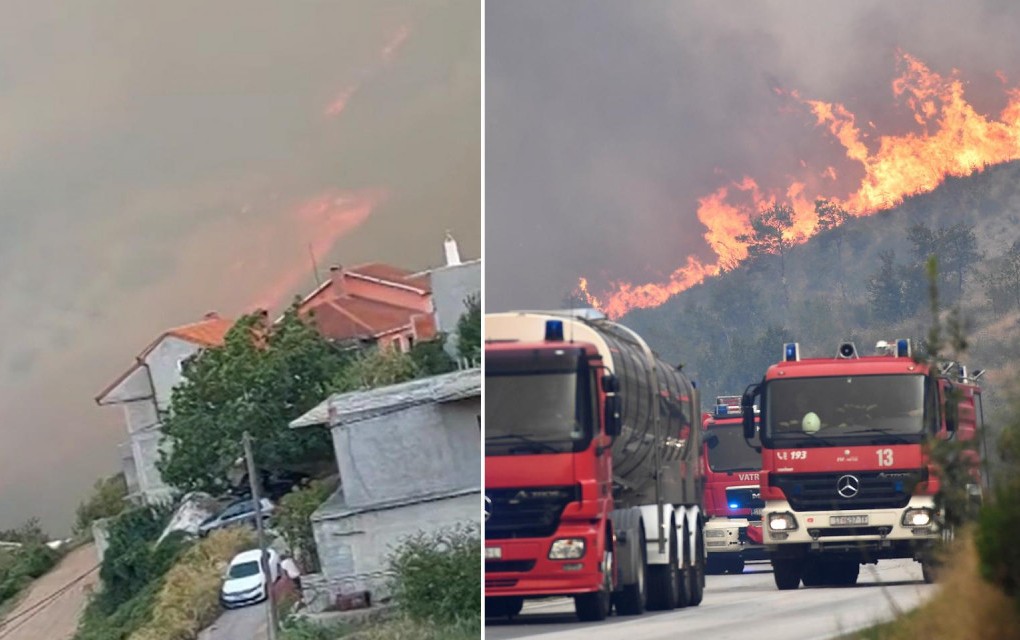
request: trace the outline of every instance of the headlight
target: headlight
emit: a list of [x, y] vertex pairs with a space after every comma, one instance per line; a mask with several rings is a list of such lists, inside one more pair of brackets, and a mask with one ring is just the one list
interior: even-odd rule
[[578, 559], [584, 556], [585, 548], [585, 541], [581, 538], [556, 539], [552, 544], [549, 551], [548, 558], [552, 560], [561, 560]]
[[797, 523], [792, 513], [786, 512], [780, 513], [771, 513], [768, 518], [768, 522], [770, 530], [775, 531], [785, 531], [797, 529]]
[[932, 514], [931, 509], [923, 508], [917, 509], [907, 509], [904, 513], [902, 520], [902, 525], [910, 527], [924, 527], [932, 524]]
[[718, 537], [725, 537], [726, 531], [722, 529], [706, 529], [704, 535], [709, 538]]

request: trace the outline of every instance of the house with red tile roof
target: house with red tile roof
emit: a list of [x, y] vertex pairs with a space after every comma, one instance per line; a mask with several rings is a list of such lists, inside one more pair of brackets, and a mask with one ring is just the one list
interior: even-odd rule
[[162, 438], [162, 420], [169, 408], [173, 389], [182, 382], [185, 363], [205, 348], [221, 346], [234, 321], [210, 312], [200, 321], [166, 330], [144, 348], [125, 371], [94, 398], [99, 406], [117, 406], [122, 409], [129, 439], [120, 445], [120, 453], [130, 497], [140, 502], [158, 502], [170, 497], [171, 489], [163, 481], [155, 464], [158, 459]]
[[381, 263], [370, 263], [349, 267], [335, 266], [330, 269], [330, 278], [301, 301], [298, 310], [301, 317], [308, 319], [321, 335], [333, 341], [362, 345], [372, 344], [385, 348], [391, 347], [407, 352], [416, 342], [436, 338], [436, 331], [430, 277], [426, 274], [419, 274]]

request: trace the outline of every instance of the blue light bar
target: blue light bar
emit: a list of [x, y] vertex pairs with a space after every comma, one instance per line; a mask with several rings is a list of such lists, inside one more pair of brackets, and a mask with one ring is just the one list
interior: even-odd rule
[[911, 345], [909, 339], [898, 339], [896, 342], [896, 351], [897, 357], [911, 357]]
[[717, 404], [715, 413], [720, 416], [729, 414], [728, 413], [728, 407], [725, 405], [718, 405]]
[[739, 504], [735, 503], [730, 503], [729, 506], [732, 509], [737, 509], [739, 508]]
[[799, 352], [799, 343], [786, 343], [784, 346], [784, 361], [800, 361]]
[[563, 322], [560, 320], [547, 320], [545, 327], [545, 341], [563, 341], [564, 337]]

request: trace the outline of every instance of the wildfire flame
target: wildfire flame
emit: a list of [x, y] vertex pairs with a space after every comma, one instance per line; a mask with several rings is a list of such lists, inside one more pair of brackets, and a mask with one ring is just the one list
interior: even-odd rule
[[[359, 90], [363, 81], [378, 71], [378, 67], [370, 67], [362, 70], [360, 78], [342, 89], [326, 108], [323, 114], [328, 117], [335, 117], [340, 115], [345, 109], [351, 99]], [[410, 34], [410, 26], [404, 25], [399, 28], [393, 37], [389, 39], [381, 51], [379, 56], [384, 66], [391, 63]]]
[[[749, 233], [751, 216], [782, 199], [794, 210], [794, 223], [786, 235], [789, 240], [802, 243], [814, 234], [817, 221], [813, 202], [822, 197], [861, 217], [900, 204], [906, 197], [935, 190], [948, 176], [967, 176], [993, 165], [1020, 158], [1020, 88], [1007, 89], [1008, 103], [996, 119], [978, 113], [964, 98], [963, 83], [955, 69], [947, 77], [932, 71], [920, 60], [901, 51], [897, 53], [900, 75], [892, 81], [893, 96], [910, 110], [921, 131], [873, 137], [862, 133], [854, 114], [842, 104], [801, 98], [796, 91], [773, 90], [778, 95], [786, 95], [812, 113], [818, 126], [822, 127], [840, 143], [852, 164], [864, 169], [858, 188], [842, 197], [822, 193], [826, 179], [830, 184], [846, 171], [828, 165], [822, 172], [800, 163], [801, 180], [794, 180], [785, 188], [763, 189], [749, 176], [698, 199], [697, 217], [707, 229], [703, 237], [715, 254], [715, 262], [704, 263], [691, 256], [662, 283], [635, 284], [624, 282], [612, 283], [612, 290], [597, 297], [590, 292], [588, 279], [580, 278], [577, 293], [611, 317], [618, 318], [631, 309], [658, 306], [671, 297], [743, 261], [748, 255], [747, 246], [734, 238]], [[873, 130], [877, 127], [869, 120], [866, 125]], [[1005, 84], [1005, 74], [998, 74]]]

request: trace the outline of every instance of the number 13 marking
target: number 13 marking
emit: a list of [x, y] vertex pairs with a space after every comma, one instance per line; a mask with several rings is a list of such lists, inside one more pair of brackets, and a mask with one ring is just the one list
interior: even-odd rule
[[878, 466], [883, 467], [891, 467], [893, 464], [893, 449], [885, 449], [875, 450], [878, 457]]

